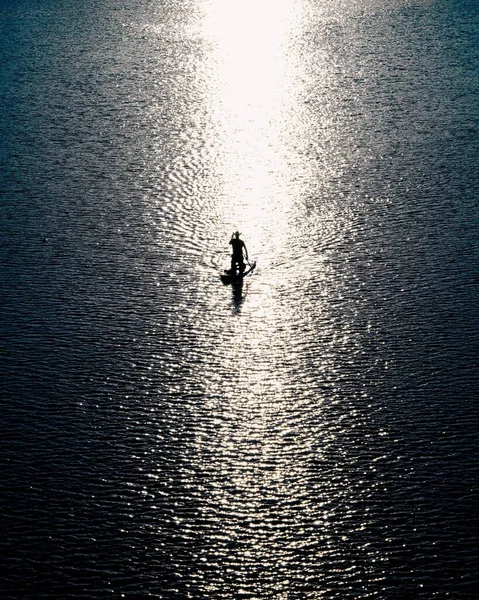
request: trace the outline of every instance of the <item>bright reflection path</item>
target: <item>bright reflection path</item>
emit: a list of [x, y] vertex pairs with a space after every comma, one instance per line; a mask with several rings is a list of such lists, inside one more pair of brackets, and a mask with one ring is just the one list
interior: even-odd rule
[[226, 196], [225, 219], [229, 228], [238, 226], [247, 235], [252, 247], [260, 248], [274, 232], [275, 243], [280, 243], [286, 224], [286, 217], [291, 200], [287, 190], [279, 183], [287, 167], [282, 138], [283, 127], [290, 126], [291, 111], [294, 101], [291, 58], [289, 54], [291, 38], [298, 17], [294, 2], [288, 0], [261, 3], [250, 1], [234, 3], [217, 0], [209, 4], [204, 24], [206, 35], [212, 45], [210, 102], [213, 116], [218, 128], [217, 132], [222, 144], [220, 168]]
[[[330, 538], [327, 523], [329, 509], [307, 501], [310, 469], [319, 430], [301, 424], [311, 416], [311, 397], [318, 416], [324, 399], [315, 390], [317, 372], [304, 368], [304, 350], [318, 344], [313, 323], [322, 305], [319, 297], [315, 306], [303, 311], [303, 296], [301, 254], [310, 262], [309, 237], [303, 233], [306, 210], [302, 205], [305, 178], [310, 166], [298, 153], [294, 143], [305, 126], [301, 61], [294, 44], [301, 18], [296, 1], [229, 3], [219, 0], [209, 3], [202, 27], [210, 48], [207, 83], [209, 106], [219, 155], [215, 171], [222, 184], [222, 195], [218, 196], [217, 225], [222, 223], [227, 235], [237, 227], [242, 232], [252, 258], [258, 258], [258, 275], [245, 283], [246, 304], [232, 319], [230, 314], [215, 331], [214, 361], [200, 368], [212, 421], [197, 436], [195, 454], [210, 485], [203, 508], [206, 520], [214, 513], [222, 524], [217, 531], [210, 530], [203, 556], [206, 565], [223, 565], [204, 591], [215, 595], [233, 578], [236, 591], [253, 584], [264, 593], [286, 593], [288, 579], [299, 567], [291, 567], [296, 552], [313, 541], [319, 547], [314, 560], [321, 560]], [[318, 482], [318, 494], [334, 493], [337, 500], [344, 491], [335, 483]], [[224, 309], [217, 305], [217, 296], [211, 296], [209, 311], [218, 318]], [[323, 277], [322, 259], [316, 258], [315, 286]], [[326, 371], [331, 368], [326, 357], [319, 368]], [[228, 287], [220, 296], [220, 301], [232, 293]], [[226, 244], [227, 236], [217, 242]]]
[[[357, 190], [371, 158], [368, 119], [359, 128], [357, 115], [363, 110], [354, 49], [344, 59], [344, 47], [354, 43], [355, 15], [337, 14], [331, 1], [321, 8], [297, 1], [228, 3], [222, 0], [198, 2], [200, 21], [194, 25], [194, 50], [183, 64], [188, 74], [188, 127], [181, 126], [183, 153], [171, 168], [171, 209], [181, 216], [180, 240], [186, 239], [194, 223], [197, 235], [185, 257], [183, 304], [169, 324], [167, 340], [180, 356], [179, 366], [187, 369], [167, 392], [174, 395], [178, 421], [185, 424], [184, 469], [177, 474], [188, 493], [181, 533], [188, 542], [202, 537], [191, 562], [196, 590], [206, 597], [288, 597], [290, 586], [323, 595], [331, 589], [323, 576], [341, 572], [345, 587], [353, 580], [361, 582], [379, 553], [361, 541], [362, 531], [370, 524], [361, 504], [378, 493], [369, 446], [372, 440], [367, 405], [370, 372], [382, 370], [378, 361], [365, 368], [364, 336], [371, 318], [363, 312], [360, 290], [365, 272], [359, 238], [371, 230]], [[218, 273], [228, 260], [228, 238], [238, 228], [259, 266], [237, 291], [219, 284]], [[212, 260], [197, 261], [196, 249], [206, 241], [210, 247], [221, 248]], [[371, 202], [371, 218], [380, 224], [384, 200], [379, 193]], [[189, 512], [192, 497], [197, 503], [193, 518]], [[306, 7], [312, 12], [307, 18], [299, 9]]]

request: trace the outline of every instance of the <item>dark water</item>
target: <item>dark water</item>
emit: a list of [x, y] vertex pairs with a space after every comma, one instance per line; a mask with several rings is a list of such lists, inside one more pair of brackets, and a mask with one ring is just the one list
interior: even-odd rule
[[[0, 1], [1, 430], [2, 599], [25, 598], [383, 599], [434, 598], [473, 599], [478, 581], [477, 461], [479, 313], [478, 306], [478, 105], [479, 7], [474, 1], [369, 0], [264, 2], [213, 0], [147, 1]], [[219, 273], [228, 263], [228, 239], [238, 227], [259, 267], [239, 290], [220, 284]]]

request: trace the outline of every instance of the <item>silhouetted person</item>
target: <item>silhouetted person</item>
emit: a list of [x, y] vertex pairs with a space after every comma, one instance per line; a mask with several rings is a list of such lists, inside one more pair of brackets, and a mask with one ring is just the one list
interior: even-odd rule
[[244, 242], [239, 238], [240, 234], [237, 230], [232, 236], [229, 243], [232, 247], [231, 270], [233, 274], [236, 273], [236, 268], [238, 268], [239, 273], [243, 273], [245, 269], [245, 265], [244, 258], [248, 261], [248, 254], [246, 246]]

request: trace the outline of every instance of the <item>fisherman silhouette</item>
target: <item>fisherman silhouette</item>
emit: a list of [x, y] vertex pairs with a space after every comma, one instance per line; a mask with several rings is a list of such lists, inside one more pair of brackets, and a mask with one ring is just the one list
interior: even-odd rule
[[244, 260], [245, 257], [248, 262], [248, 254], [246, 246], [244, 242], [239, 238], [240, 234], [237, 230], [232, 236], [229, 243], [232, 247], [231, 268], [231, 274], [237, 274], [237, 268], [239, 273], [243, 273], [246, 267]]

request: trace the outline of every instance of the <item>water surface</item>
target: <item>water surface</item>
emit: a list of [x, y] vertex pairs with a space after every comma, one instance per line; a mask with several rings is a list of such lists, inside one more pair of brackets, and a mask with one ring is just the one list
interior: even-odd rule
[[[478, 10], [474, 2], [378, 1], [239, 3], [199, 0], [184, 2], [38, 2], [0, 3], [1, 111], [1, 272], [2, 505], [4, 578], [0, 584], [3, 598], [346, 598], [472, 598], [477, 580], [477, 481], [478, 219], [477, 134]], [[239, 228], [258, 267], [240, 289], [222, 285], [218, 275], [228, 263], [228, 239]]]

